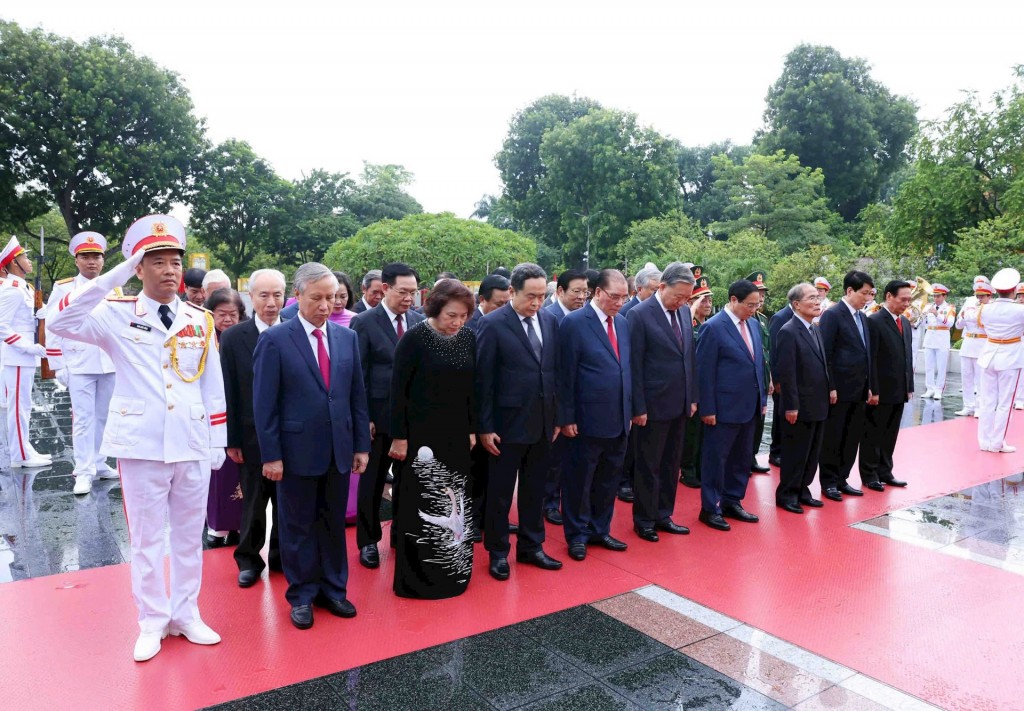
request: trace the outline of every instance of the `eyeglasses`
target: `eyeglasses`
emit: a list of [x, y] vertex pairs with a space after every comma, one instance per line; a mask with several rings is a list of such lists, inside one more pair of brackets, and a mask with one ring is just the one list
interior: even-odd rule
[[629, 300], [629, 294], [624, 294], [618, 295], [605, 291], [606, 296], [611, 300], [618, 303], [623, 303]]
[[407, 289], [392, 289], [402, 297], [412, 297], [418, 290], [412, 289], [413, 290]]
[[568, 293], [574, 296], [584, 295], [585, 296], [589, 296], [589, 291], [586, 289], [581, 289], [578, 288], [574, 289], [570, 289]]

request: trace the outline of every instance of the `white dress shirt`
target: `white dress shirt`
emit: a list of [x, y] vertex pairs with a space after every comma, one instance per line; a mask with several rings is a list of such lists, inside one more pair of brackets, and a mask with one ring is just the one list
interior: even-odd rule
[[313, 332], [317, 330], [321, 331], [323, 335], [323, 342], [329, 358], [330, 356], [330, 349], [327, 336], [326, 321], [319, 329], [302, 317], [301, 312], [297, 315], [304, 329], [307, 334], [307, 338], [313, 351], [314, 358], [319, 366], [319, 341]]
[[[386, 303], [382, 299], [381, 304], [388, 316], [392, 327], [397, 335], [398, 329], [396, 321], [398, 314], [396, 314], [387, 307]], [[409, 326], [407, 314], [402, 315], [403, 333], [408, 331]]]

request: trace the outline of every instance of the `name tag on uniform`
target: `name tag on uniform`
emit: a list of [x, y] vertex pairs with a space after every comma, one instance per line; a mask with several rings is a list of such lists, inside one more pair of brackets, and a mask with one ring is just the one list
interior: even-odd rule
[[133, 322], [130, 322], [130, 327], [141, 330], [145, 332], [150, 332], [153, 328], [150, 326], [145, 324]]

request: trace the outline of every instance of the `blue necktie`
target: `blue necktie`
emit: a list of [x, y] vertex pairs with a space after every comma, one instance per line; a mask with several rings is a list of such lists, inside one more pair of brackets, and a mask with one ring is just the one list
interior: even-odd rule
[[864, 335], [863, 325], [861, 321], [862, 315], [858, 312], [854, 317], [860, 337], [862, 341], [862, 344], [866, 346], [865, 333]]

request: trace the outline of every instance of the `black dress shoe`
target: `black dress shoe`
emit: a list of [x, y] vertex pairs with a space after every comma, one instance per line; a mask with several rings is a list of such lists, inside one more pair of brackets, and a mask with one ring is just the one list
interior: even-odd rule
[[769, 457], [768, 462], [770, 466], [781, 467], [781, 459], [779, 458], [775, 458]]
[[489, 571], [490, 575], [497, 580], [504, 581], [508, 579], [510, 575], [510, 569], [507, 558], [494, 558], [490, 560]]
[[545, 510], [544, 517], [547, 521], [555, 525], [562, 525], [564, 521], [562, 515], [558, 509], [550, 508]]
[[300, 605], [292, 607], [290, 614], [290, 619], [293, 625], [299, 629], [305, 630], [311, 628], [313, 624], [313, 613], [311, 605]]
[[317, 606], [326, 609], [333, 615], [344, 618], [351, 618], [356, 616], [356, 609], [354, 605], [347, 600], [336, 600], [328, 597], [320, 593], [315, 599], [313, 603]]
[[658, 542], [659, 538], [658, 534], [653, 527], [646, 527], [634, 526], [634, 530], [638, 537], [649, 542]]
[[380, 563], [378, 550], [376, 544], [369, 544], [360, 548], [359, 560], [360, 564], [367, 568], [372, 569], [378, 568]]
[[894, 479], [890, 479], [888, 480], [883, 480], [884, 484], [895, 487], [907, 487], [907, 482], [902, 480]]
[[569, 555], [573, 560], [580, 561], [584, 560], [587, 554], [585, 543], [573, 543], [568, 545], [568, 551]]
[[770, 473], [770, 468], [761, 465], [755, 461], [756, 462], [752, 463], [750, 468], [752, 473], [765, 474]]
[[721, 515], [701, 510], [699, 514], [699, 521], [712, 528], [723, 531], [727, 531], [731, 530], [731, 526]]
[[669, 519], [663, 520], [665, 521], [656, 522], [654, 527], [657, 531], [661, 531], [677, 535], [685, 535], [690, 533], [690, 531], [686, 526], [678, 525]]
[[786, 511], [796, 514], [800, 514], [804, 513], [804, 509], [798, 504], [793, 503], [789, 502], [777, 502], [777, 507]]
[[680, 477], [680, 482], [685, 486], [689, 488], [696, 489], [700, 489], [701, 485], [699, 480], [686, 478], [687, 477]]
[[869, 482], [864, 484], [864, 487], [876, 491], [881, 492], [885, 492], [885, 485], [880, 482]]
[[800, 498], [799, 503], [804, 506], [807, 506], [815, 508], [820, 508], [824, 506], [823, 502], [817, 499], [811, 498]]
[[834, 501], [840, 502], [843, 500], [842, 496], [840, 492], [837, 488], [827, 488], [823, 493], [824, 497]]
[[839, 492], [846, 495], [855, 496], [863, 496], [863, 491], [855, 488], [847, 484], [845, 484], [839, 487]]
[[224, 547], [227, 545], [226, 538], [218, 536], [217, 537], [211, 536], [207, 532], [204, 535], [205, 548], [210, 549], [216, 549]]
[[547, 570], [557, 570], [563, 567], [562, 562], [552, 558], [542, 550], [530, 552], [517, 552], [516, 559], [517, 563], [529, 564]]
[[746, 511], [739, 505], [722, 506], [722, 516], [726, 518], [730, 518], [749, 523], [755, 523], [760, 520], [757, 516]]
[[244, 570], [241, 570], [238, 575], [238, 585], [242, 588], [248, 588], [253, 586], [259, 579], [260, 575], [259, 571], [248, 569]]
[[592, 536], [589, 542], [593, 545], [599, 545], [609, 550], [620, 552], [627, 550], [627, 544], [609, 535], [602, 536]]
[[634, 500], [634, 489], [630, 486], [623, 486], [618, 489], [617, 495], [620, 500], [627, 503], [632, 503]]

